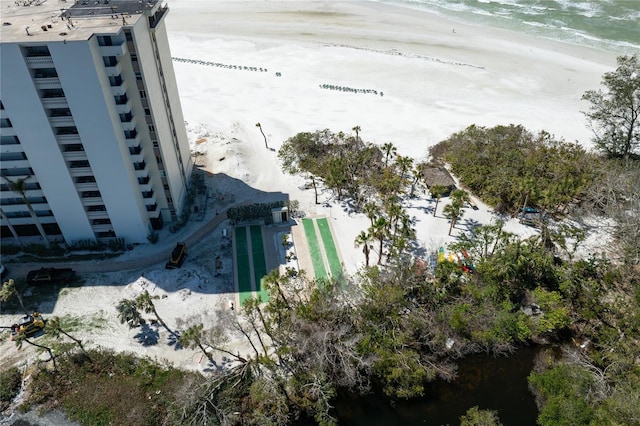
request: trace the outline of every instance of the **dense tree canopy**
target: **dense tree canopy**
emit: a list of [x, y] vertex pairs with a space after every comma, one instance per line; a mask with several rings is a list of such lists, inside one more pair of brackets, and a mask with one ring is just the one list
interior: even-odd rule
[[525, 205], [540, 208], [552, 213], [562, 212], [574, 201], [581, 198], [597, 176], [595, 164], [600, 160], [594, 155], [588, 153], [578, 145], [556, 140], [546, 132], [540, 132], [536, 136], [521, 126], [498, 126], [491, 128], [480, 127], [473, 125], [462, 131], [454, 134], [431, 149], [431, 155], [450, 164], [453, 171], [463, 184], [486, 202], [502, 211], [514, 213]]

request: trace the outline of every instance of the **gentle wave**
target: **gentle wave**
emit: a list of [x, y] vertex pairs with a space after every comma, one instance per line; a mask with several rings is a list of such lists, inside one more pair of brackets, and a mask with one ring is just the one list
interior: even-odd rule
[[381, 2], [425, 10], [443, 15], [451, 19], [466, 22], [528, 33], [533, 35], [571, 43], [595, 47], [623, 54], [640, 53], [640, 1], [632, 0], [586, 0], [582, 1], [570, 0], [376, 0]]

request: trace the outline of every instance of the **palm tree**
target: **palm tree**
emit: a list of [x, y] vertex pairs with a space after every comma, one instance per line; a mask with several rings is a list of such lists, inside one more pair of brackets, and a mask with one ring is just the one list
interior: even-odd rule
[[121, 324], [127, 323], [131, 329], [132, 328], [144, 323], [144, 320], [138, 310], [138, 306], [134, 300], [127, 299], [123, 299], [115, 306], [118, 311]]
[[412, 174], [413, 178], [411, 185], [411, 189], [409, 197], [412, 198], [414, 197], [415, 188], [417, 184], [424, 176], [423, 172], [423, 168], [421, 164], [419, 164], [414, 166], [412, 170]]
[[446, 218], [450, 220], [451, 224], [449, 230], [448, 235], [450, 235], [452, 230], [456, 223], [458, 219], [462, 217], [463, 213], [462, 206], [462, 202], [458, 199], [453, 199], [451, 203], [445, 206], [443, 212]]
[[390, 142], [386, 142], [388, 143], [383, 144], [382, 149], [385, 155], [385, 169], [388, 165], [388, 160], [392, 157], [397, 154], [397, 148]]
[[365, 214], [369, 219], [371, 223], [372, 227], [376, 218], [379, 213], [380, 210], [378, 206], [373, 202], [369, 202], [364, 205], [363, 210]]
[[374, 223], [369, 230], [372, 237], [379, 241], [379, 255], [378, 264], [381, 264], [383, 256], [383, 246], [384, 240], [387, 234], [388, 226], [389, 225], [387, 221], [384, 217], [378, 217]]
[[358, 150], [360, 147], [360, 142], [359, 133], [361, 130], [361, 128], [358, 124], [351, 129], [355, 132], [356, 146]]
[[435, 217], [439, 201], [447, 190], [445, 186], [441, 185], [433, 185], [429, 188], [430, 194], [431, 192], [432, 197], [436, 199], [436, 203], [434, 208], [433, 215]]
[[36, 214], [26, 194], [27, 189], [26, 182], [30, 177], [20, 178], [15, 181], [10, 180], [5, 176], [3, 176], [7, 183], [11, 191], [21, 196], [28, 209], [29, 212], [42, 238], [43, 238], [45, 247], [49, 248], [50, 246], [48, 238], [41, 224], [38, 219]]
[[21, 307], [27, 317], [29, 314], [24, 305], [22, 299], [15, 286], [15, 283], [13, 279], [9, 279], [9, 280], [3, 283], [0, 292], [0, 301], [7, 302], [11, 297], [15, 295], [18, 300]]
[[461, 189], [455, 189], [451, 194], [452, 199], [456, 200], [460, 200], [461, 206], [464, 206], [464, 203], [470, 201], [469, 194], [465, 191]]
[[2, 209], [0, 207], [0, 217], [6, 224], [15, 240], [17, 245], [21, 248], [22, 248], [22, 244], [20, 239], [15, 229], [11, 223], [8, 218], [4, 213]]
[[171, 334], [177, 337], [177, 335], [174, 331], [170, 329], [164, 321], [158, 314], [152, 299], [152, 297], [146, 289], [145, 291], [136, 297], [135, 302], [137, 308], [142, 309], [145, 313], [149, 314], [153, 313], [158, 322]]
[[266, 136], [263, 131], [261, 124], [262, 123], [258, 123], [260, 122], [256, 123], [256, 127], [258, 127], [264, 139], [266, 149], [269, 149]]
[[362, 230], [356, 237], [355, 242], [356, 247], [363, 246], [363, 252], [365, 256], [365, 264], [368, 268], [370, 259], [370, 245], [372, 238], [370, 234]]

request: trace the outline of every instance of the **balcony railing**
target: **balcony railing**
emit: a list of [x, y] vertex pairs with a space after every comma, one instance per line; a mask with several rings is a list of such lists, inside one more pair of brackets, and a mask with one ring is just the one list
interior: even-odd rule
[[64, 97], [56, 97], [54, 98], [44, 98], [42, 99], [42, 103], [45, 108], [68, 108], [68, 103], [66, 98]]
[[31, 68], [54, 67], [54, 63], [51, 56], [37, 56], [33, 57], [26, 57], [25, 60], [26, 64]]
[[107, 56], [123, 56], [126, 52], [126, 43], [123, 41], [120, 45], [102, 46], [100, 46], [100, 51], [102, 55]]
[[36, 88], [40, 89], [59, 88], [62, 86], [58, 77], [47, 77], [45, 78], [35, 78], [34, 80]]
[[56, 127], [65, 126], [74, 126], [74, 121], [72, 117], [70, 116], [61, 116], [57, 117], [49, 117], [50, 124]]

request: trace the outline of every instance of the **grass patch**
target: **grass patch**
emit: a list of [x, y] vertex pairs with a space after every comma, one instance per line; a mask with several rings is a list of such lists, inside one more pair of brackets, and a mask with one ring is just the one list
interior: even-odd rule
[[34, 391], [29, 403], [41, 405], [44, 410], [62, 409], [70, 419], [84, 424], [97, 425], [124, 424], [147, 425], [170, 424], [170, 419], [174, 414], [174, 408], [182, 398], [189, 384], [205, 380], [201, 376], [161, 365], [149, 359], [136, 358], [133, 354], [116, 354], [111, 351], [89, 351], [91, 360], [80, 356], [71, 356], [59, 357], [59, 373], [56, 374], [49, 370], [41, 370], [34, 375], [31, 386]]
[[15, 367], [14, 367], [7, 370], [0, 372], [0, 412], [4, 411], [8, 407], [12, 400], [16, 397], [20, 390], [22, 378], [20, 371]]

